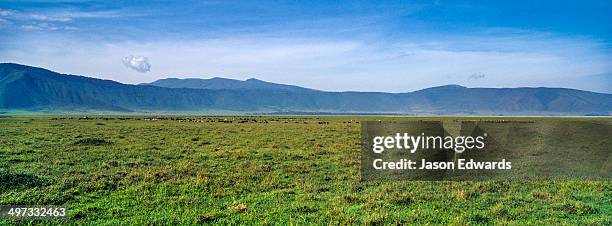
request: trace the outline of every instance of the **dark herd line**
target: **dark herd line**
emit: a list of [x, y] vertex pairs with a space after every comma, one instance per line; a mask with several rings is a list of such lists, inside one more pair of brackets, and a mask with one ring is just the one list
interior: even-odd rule
[[[261, 123], [266, 124], [274, 122], [306, 124], [313, 123], [322, 125], [331, 123], [328, 121], [321, 121], [311, 122], [310, 119], [285, 117], [266, 118], [262, 117], [234, 117], [220, 116], [198, 117], [195, 118], [191, 117], [90, 117], [86, 116], [84, 117], [63, 117], [51, 118], [51, 120], [77, 120], [82, 121], [99, 120], [103, 120], [107, 121], [112, 120], [118, 120], [123, 121], [127, 120], [142, 121], [165, 121], [184, 122], [207, 123]], [[345, 121], [342, 123], [360, 123], [357, 121], [351, 120], [349, 121]], [[320, 118], [315, 118], [316, 120]]]
[[[280, 117], [268, 118], [257, 116], [250, 117], [226, 116], [189, 117], [161, 117], [157, 116], [137, 117], [93, 117], [85, 116], [83, 117], [63, 117], [51, 118], [51, 120], [77, 120], [81, 121], [96, 120], [118, 120], [123, 121], [127, 120], [144, 121], [165, 121], [186, 122], [209, 123], [260, 123], [267, 124], [271, 122], [293, 123], [304, 124], [314, 123], [317, 124], [330, 124], [330, 121], [320, 121], [320, 118], [310, 118], [288, 117]], [[507, 120], [503, 119], [493, 120], [469, 120], [455, 119], [454, 122], [468, 122], [491, 123], [536, 123], [532, 120]], [[343, 124], [349, 124], [354, 123], [359, 124], [360, 122], [356, 120], [351, 120], [347, 121], [342, 121]], [[423, 122], [432, 121], [430, 120], [417, 120]], [[317, 122], [312, 122], [309, 120], [314, 120]]]

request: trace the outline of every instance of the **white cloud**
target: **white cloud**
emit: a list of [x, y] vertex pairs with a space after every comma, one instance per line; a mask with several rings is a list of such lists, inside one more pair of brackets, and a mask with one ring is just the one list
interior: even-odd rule
[[143, 56], [133, 56], [129, 55], [131, 56], [125, 57], [121, 60], [125, 66], [132, 69], [142, 73], [147, 72], [149, 72], [151, 67], [150, 63], [148, 62], [148, 58]]

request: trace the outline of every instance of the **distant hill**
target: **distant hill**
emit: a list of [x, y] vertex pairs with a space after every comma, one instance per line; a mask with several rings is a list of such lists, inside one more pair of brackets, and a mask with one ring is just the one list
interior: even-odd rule
[[187, 79], [170, 78], [162, 79], [149, 83], [143, 83], [139, 85], [149, 85], [170, 88], [181, 88], [204, 89], [221, 90], [219, 89], [246, 90], [264, 90], [287, 91], [316, 91], [316, 90], [290, 85], [279, 84], [267, 82], [252, 78], [244, 81], [224, 78], [215, 77], [210, 79], [197, 79], [193, 78]]
[[286, 112], [348, 114], [362, 113], [371, 114], [438, 114], [473, 115], [610, 115], [612, 111], [612, 95], [578, 90], [557, 88], [470, 88], [454, 85], [435, 87], [406, 93], [358, 92], [324, 92], [296, 86], [270, 83], [253, 79], [243, 81], [219, 78], [186, 80], [182, 79], [170, 79], [160, 80], [147, 85], [132, 85], [80, 76], [60, 74], [49, 70], [17, 64], [3, 63], [0, 67], [0, 112], [13, 112], [20, 111], [54, 113], [77, 112], [196, 113], [273, 113]]

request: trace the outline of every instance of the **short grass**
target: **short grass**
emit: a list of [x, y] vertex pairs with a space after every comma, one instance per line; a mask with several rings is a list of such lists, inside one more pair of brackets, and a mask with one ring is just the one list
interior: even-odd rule
[[[612, 225], [612, 182], [608, 180], [595, 180], [436, 182], [387, 181], [360, 182], [360, 119], [379, 119], [383, 117], [225, 117], [165, 116], [167, 120], [144, 120], [152, 116], [107, 116], [98, 118], [71, 116], [10, 116], [0, 118], [0, 205], [66, 205], [69, 209], [69, 217], [63, 221], [49, 221], [40, 223], [142, 224], [301, 224], [305, 223], [326, 224], [529, 224]], [[0, 221], [1, 225], [15, 222]], [[176, 120], [190, 118], [190, 122]]]

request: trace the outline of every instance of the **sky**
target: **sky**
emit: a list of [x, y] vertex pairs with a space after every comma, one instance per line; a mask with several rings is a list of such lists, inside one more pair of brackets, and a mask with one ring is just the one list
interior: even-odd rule
[[202, 78], [223, 77], [243, 80], [251, 78], [330, 91], [366, 91], [407, 92], [435, 86], [455, 84], [471, 87], [560, 87], [612, 93], [612, 1], [27, 1], [0, 0], [0, 62], [10, 62], [46, 68], [60, 73], [81, 75], [133, 84], [150, 82], [163, 78]]

